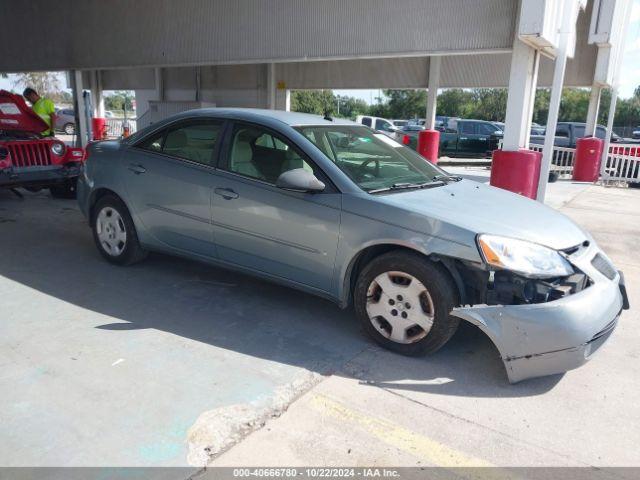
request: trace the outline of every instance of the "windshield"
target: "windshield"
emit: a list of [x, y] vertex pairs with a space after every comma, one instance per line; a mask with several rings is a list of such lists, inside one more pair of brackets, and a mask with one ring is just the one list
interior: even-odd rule
[[391, 189], [399, 185], [405, 187], [433, 182], [435, 177], [447, 174], [410, 149], [382, 134], [378, 134], [365, 127], [342, 125], [335, 126], [311, 126], [297, 127], [295, 128], [313, 143], [332, 161], [361, 188], [367, 192]]

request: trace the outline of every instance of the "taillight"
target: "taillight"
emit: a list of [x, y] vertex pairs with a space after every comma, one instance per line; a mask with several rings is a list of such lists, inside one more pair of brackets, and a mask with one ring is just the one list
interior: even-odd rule
[[409, 135], [404, 134], [402, 138], [402, 143], [405, 145], [410, 145], [410, 139]]

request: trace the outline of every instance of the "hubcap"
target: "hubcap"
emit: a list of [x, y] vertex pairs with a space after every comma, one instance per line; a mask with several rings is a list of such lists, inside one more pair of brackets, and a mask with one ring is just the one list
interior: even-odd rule
[[366, 310], [372, 324], [381, 335], [395, 342], [405, 344], [415, 343], [425, 337], [432, 328], [435, 312], [433, 301], [426, 287], [416, 278], [404, 272], [391, 271], [380, 274], [372, 281], [368, 289]]
[[97, 216], [96, 221], [96, 231], [101, 245], [107, 254], [114, 256], [120, 255], [124, 250], [126, 246], [127, 235], [124, 222], [120, 214], [113, 207], [104, 207]]

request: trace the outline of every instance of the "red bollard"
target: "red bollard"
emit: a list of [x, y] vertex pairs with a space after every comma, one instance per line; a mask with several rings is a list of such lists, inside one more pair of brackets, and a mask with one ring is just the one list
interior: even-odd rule
[[436, 130], [423, 130], [418, 133], [417, 152], [431, 163], [436, 164], [438, 163], [438, 156], [439, 146], [440, 132]]
[[95, 117], [91, 119], [92, 125], [92, 132], [93, 140], [103, 140], [106, 136], [106, 122], [105, 118]]
[[585, 137], [577, 140], [576, 143], [575, 157], [572, 178], [574, 181], [593, 182], [597, 181], [600, 175], [601, 156], [604, 148], [604, 140], [593, 137]]
[[530, 150], [522, 149], [518, 151], [511, 151], [497, 150], [493, 151], [491, 172], [490, 185], [510, 191], [527, 197], [532, 199], [536, 198], [541, 167], [542, 153]]

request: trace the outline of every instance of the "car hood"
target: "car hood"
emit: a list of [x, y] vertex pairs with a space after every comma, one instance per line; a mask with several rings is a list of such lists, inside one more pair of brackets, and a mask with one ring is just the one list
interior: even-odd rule
[[47, 124], [27, 105], [24, 99], [20, 96], [4, 90], [0, 90], [0, 130], [6, 130], [19, 131], [33, 133], [40, 133], [49, 128]]
[[[445, 223], [476, 235], [485, 233], [526, 240], [560, 250], [576, 246], [589, 238], [585, 232], [566, 216], [551, 208], [525, 197], [500, 189], [468, 180], [464, 180], [457, 182], [451, 182], [445, 186], [390, 194], [378, 195], [377, 200], [389, 206], [409, 212], [410, 224], [405, 227], [433, 234], [434, 227], [440, 237], [447, 238]], [[396, 220], [401, 216], [394, 215]]]

